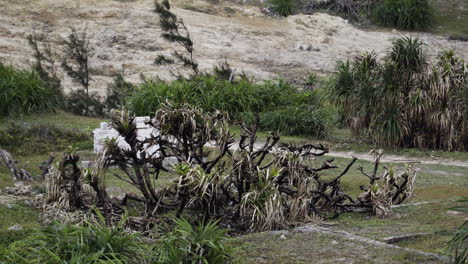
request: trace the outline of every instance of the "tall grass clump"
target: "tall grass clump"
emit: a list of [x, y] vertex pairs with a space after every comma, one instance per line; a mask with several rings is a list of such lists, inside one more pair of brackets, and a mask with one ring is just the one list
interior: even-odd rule
[[0, 263], [17, 264], [40, 264], [44, 263], [51, 264], [60, 264], [64, 263], [75, 264], [83, 263], [90, 264], [113, 264], [136, 263], [143, 263], [141, 254], [142, 244], [139, 237], [135, 234], [131, 234], [124, 229], [126, 218], [112, 226], [106, 225], [106, 221], [102, 214], [98, 212], [98, 218], [94, 221], [87, 222], [83, 225], [73, 225], [57, 223], [52, 224], [43, 228], [38, 232], [26, 238], [13, 243], [3, 250], [0, 255]]
[[48, 86], [41, 78], [39, 74], [32, 70], [18, 70], [11, 66], [6, 66], [0, 63], [0, 116], [7, 116], [27, 114], [51, 111], [55, 110], [58, 106], [60, 102], [60, 93], [56, 92], [56, 88]]
[[409, 30], [423, 30], [427, 29], [431, 26], [433, 19], [433, 11], [428, 0], [383, 0], [376, 4], [373, 15], [375, 22], [383, 26], [392, 27]]
[[393, 46], [383, 63], [379, 64], [374, 53], [366, 54], [356, 57], [354, 61], [339, 62], [329, 90], [329, 95], [332, 101], [342, 109], [346, 116], [346, 120], [354, 135], [363, 138], [370, 139], [375, 143], [380, 145], [398, 147], [412, 147], [447, 150], [452, 151], [468, 149], [468, 65], [452, 51], [443, 52], [435, 62], [428, 63], [424, 55], [424, 45], [420, 40], [409, 38], [404, 38], [395, 41]]
[[147, 80], [137, 88], [135, 93], [129, 97], [128, 102], [129, 107], [136, 115], [151, 115], [159, 108], [162, 103], [169, 101], [174, 104], [189, 104], [198, 107], [207, 112], [212, 112], [218, 110], [228, 113], [231, 121], [254, 121], [257, 113], [261, 118], [260, 128], [279, 131], [285, 134], [323, 136], [327, 133], [330, 122], [328, 112], [324, 108], [320, 94], [315, 91], [302, 91], [282, 80], [268, 81], [259, 84], [253, 83], [245, 79], [234, 82], [212, 76], [203, 76], [187, 80], [179, 80], [171, 82], [166, 82], [159, 80]]
[[295, 6], [295, 0], [269, 0], [268, 2], [272, 10], [272, 11], [281, 16], [286, 17], [290, 15], [292, 15], [293, 9]]

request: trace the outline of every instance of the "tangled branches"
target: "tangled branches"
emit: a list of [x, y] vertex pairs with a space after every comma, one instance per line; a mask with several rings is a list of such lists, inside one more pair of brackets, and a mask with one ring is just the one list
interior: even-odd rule
[[[367, 186], [361, 186], [363, 193], [354, 198], [343, 189], [341, 181], [357, 161], [355, 157], [334, 176], [323, 176], [324, 171], [339, 169], [332, 158], [317, 166], [316, 159], [328, 153], [328, 148], [320, 144], [278, 144], [280, 137], [276, 134], [269, 135], [263, 143], [257, 143], [257, 125], [240, 124], [243, 131], [237, 144], [229, 131], [227, 119], [223, 113], [207, 113], [189, 105], [176, 106], [166, 103], [146, 125], [158, 129], [148, 137], [138, 136], [135, 119], [123, 111], [113, 119], [113, 125], [123, 138], [126, 144], [120, 144], [114, 139], [107, 141], [107, 151], [101, 156], [98, 166], [92, 171], [81, 174], [76, 165], [77, 158], [73, 153], [66, 155], [60, 164], [58, 173], [51, 172], [54, 185], [48, 188], [49, 200], [65, 202], [68, 207], [87, 207], [79, 192], [87, 181], [96, 194], [95, 202], [105, 212], [125, 205], [115, 205], [108, 200], [103, 184], [108, 166], [115, 166], [122, 172], [116, 176], [137, 188], [141, 194], [128, 193], [127, 198], [143, 204], [145, 208], [144, 216], [148, 219], [156, 218], [165, 212], [172, 211], [179, 215], [187, 213], [201, 216], [206, 221], [212, 218], [221, 218], [234, 229], [246, 231], [278, 229], [317, 218], [333, 218], [341, 213], [362, 210], [372, 210], [380, 217], [391, 216], [391, 205], [405, 202], [412, 195], [415, 172], [411, 168], [399, 175], [391, 168], [384, 167], [383, 173], [378, 176], [382, 152], [376, 151], [373, 172], [368, 174], [362, 167], [357, 168], [370, 179]], [[158, 180], [161, 174], [172, 175], [175, 181], [169, 186], [160, 184]]]

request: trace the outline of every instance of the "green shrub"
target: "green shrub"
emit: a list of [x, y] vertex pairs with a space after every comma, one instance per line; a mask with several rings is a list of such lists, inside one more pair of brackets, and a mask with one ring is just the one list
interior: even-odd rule
[[229, 263], [231, 259], [230, 253], [233, 251], [224, 244], [226, 236], [226, 230], [220, 228], [216, 222], [210, 221], [205, 225], [192, 226], [186, 219], [175, 219], [176, 226], [174, 231], [166, 234], [161, 238], [160, 245], [158, 249], [159, 259], [157, 263], [166, 264], [213, 263]]
[[290, 15], [292, 15], [293, 9], [295, 6], [295, 0], [268, 0], [269, 4], [274, 12], [281, 16], [286, 17]]
[[[174, 104], [180, 104], [187, 103], [198, 107], [207, 112], [218, 110], [228, 113], [232, 121], [242, 120], [246, 121], [253, 120], [254, 113], [259, 113], [270, 121], [263, 126], [289, 134], [306, 134], [308, 130], [313, 135], [318, 135], [320, 131], [325, 133], [327, 125], [332, 124], [323, 118], [317, 116], [323, 107], [321, 96], [316, 92], [299, 90], [282, 80], [272, 81], [266, 81], [260, 84], [256, 84], [244, 79], [236, 82], [232, 82], [212, 76], [196, 77], [191, 80], [179, 80], [168, 83], [158, 80], [147, 80], [137, 88], [136, 92], [130, 96], [128, 102], [130, 110], [139, 115], [151, 115], [167, 100]], [[279, 117], [293, 113], [297, 113], [303, 108], [308, 114], [314, 115], [303, 124], [294, 124], [295, 128], [288, 128], [294, 121], [307, 119], [305, 113], [301, 113], [301, 119], [288, 116], [289, 120], [283, 120]], [[305, 125], [314, 125], [306, 130]]]
[[403, 37], [393, 42], [393, 46], [391, 52], [390, 50], [389, 59], [395, 63], [396, 68], [407, 70], [413, 72], [420, 72], [426, 64], [426, 59], [424, 51], [425, 44], [417, 38]]
[[318, 137], [327, 137], [329, 130], [329, 125], [332, 119], [331, 115], [320, 109], [314, 106], [306, 105], [301, 105], [297, 106], [290, 106], [279, 110], [262, 113], [260, 127], [265, 130], [270, 131], [280, 131], [284, 134], [289, 135], [304, 135]]
[[78, 144], [82, 146], [90, 146], [92, 149], [92, 142], [90, 134], [71, 129], [62, 128], [48, 124], [28, 124], [16, 122], [9, 122], [7, 126], [0, 130], [0, 145], [10, 152], [19, 154], [46, 153], [63, 149], [70, 145]]
[[374, 10], [374, 18], [377, 23], [383, 26], [394, 27], [402, 29], [415, 30], [424, 30], [429, 28], [432, 23], [433, 17], [433, 12], [428, 0], [383, 0], [377, 4]]
[[71, 225], [55, 223], [49, 226], [43, 228], [38, 232], [23, 239], [15, 242], [8, 246], [0, 257], [0, 263], [17, 264], [40, 264], [44, 263], [51, 264], [60, 264], [64, 263], [77, 264], [81, 263], [92, 264], [105, 264], [142, 263], [143, 256], [141, 252], [143, 245], [138, 235], [128, 233], [124, 228], [126, 216], [119, 222], [112, 226], [107, 226], [104, 217], [98, 212], [98, 220], [84, 223], [86, 225]]
[[17, 115], [36, 113], [49, 111], [53, 111], [59, 106], [61, 94], [56, 88], [48, 86], [40, 77], [38, 73], [34, 71], [18, 70], [10, 66], [6, 66], [0, 63], [0, 116]]

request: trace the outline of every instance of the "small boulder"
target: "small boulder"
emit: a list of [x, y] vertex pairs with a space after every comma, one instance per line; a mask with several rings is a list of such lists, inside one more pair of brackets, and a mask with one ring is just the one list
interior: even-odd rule
[[23, 229], [22, 226], [17, 224], [17, 225], [10, 226], [8, 229], [10, 231], [18, 231]]

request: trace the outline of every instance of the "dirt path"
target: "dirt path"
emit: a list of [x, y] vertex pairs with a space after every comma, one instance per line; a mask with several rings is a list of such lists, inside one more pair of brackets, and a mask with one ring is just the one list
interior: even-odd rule
[[[468, 161], [457, 160], [442, 158], [433, 159], [417, 157], [413, 157], [398, 155], [384, 154], [380, 161], [383, 163], [412, 163], [427, 164], [442, 165], [453, 166], [464, 167], [468, 168]], [[358, 153], [351, 151], [342, 152], [338, 151], [331, 151], [324, 155], [330, 157], [349, 158], [356, 157], [360, 160], [364, 160], [373, 162], [374, 158], [370, 154], [362, 153]], [[232, 150], [238, 150], [239, 148], [237, 144], [233, 144], [231, 147]], [[262, 143], [257, 143], [254, 148], [259, 149], [263, 146]], [[213, 147], [213, 144], [207, 145]]]
[[[452, 48], [468, 60], [468, 44], [458, 41], [449, 41], [445, 37], [422, 33], [407, 33], [395, 31], [377, 32], [360, 30], [341, 18], [319, 13], [312, 15], [297, 15], [282, 19], [260, 16], [259, 8], [254, 6], [232, 4], [238, 7], [231, 17], [196, 12], [185, 9], [173, 8], [187, 24], [195, 43], [197, 59], [202, 69], [208, 69], [225, 58], [239, 72], [244, 71], [258, 79], [269, 78], [280, 75], [291, 80], [301, 81], [309, 71], [326, 72], [333, 71], [337, 60], [347, 59], [365, 51], [375, 50], [381, 58], [395, 38], [407, 35], [418, 36], [428, 43], [428, 53], [433, 56], [444, 49]], [[0, 0], [0, 62], [25, 67], [31, 63], [32, 54], [25, 38], [35, 26], [37, 33], [59, 50], [61, 38], [68, 36], [70, 26], [81, 28], [87, 26], [95, 51], [91, 61], [93, 78], [92, 89], [103, 92], [115, 73], [121, 70], [124, 64], [128, 79], [139, 82], [141, 73], [149, 77], [159, 76], [166, 79], [171, 77], [169, 70], [178, 70], [172, 66], [158, 66], [153, 63], [158, 54], [169, 54], [172, 50], [169, 44], [161, 38], [157, 15], [153, 11], [153, 0], [119, 1], [110, 0]], [[193, 0], [192, 4], [204, 2], [207, 10], [210, 6], [209, 1]], [[65, 86], [70, 88], [73, 84], [63, 76]]]
[[[455, 160], [443, 158], [431, 159], [427, 158], [415, 157], [401, 156], [399, 155], [386, 154], [380, 159], [384, 163], [415, 163], [426, 164], [443, 165], [464, 167], [468, 167], [468, 161]], [[349, 158], [355, 156], [361, 160], [373, 161], [373, 157], [371, 155], [363, 153], [356, 153], [351, 151], [343, 152], [332, 151], [326, 155], [328, 156], [345, 158]]]

